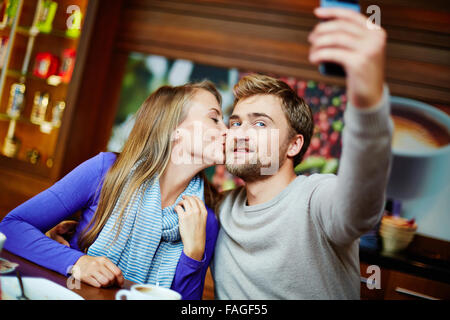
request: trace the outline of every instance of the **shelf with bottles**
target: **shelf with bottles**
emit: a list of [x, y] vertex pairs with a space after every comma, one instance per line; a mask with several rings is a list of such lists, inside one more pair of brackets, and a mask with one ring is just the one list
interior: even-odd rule
[[56, 101], [51, 109], [50, 121], [48, 120], [47, 111], [50, 105], [49, 100], [49, 94], [47, 93], [36, 92], [33, 105], [31, 112], [30, 117], [26, 117], [22, 115], [14, 110], [8, 110], [7, 113], [0, 113], [0, 121], [12, 121], [12, 120], [26, 124], [35, 125], [40, 127], [40, 131], [47, 134], [55, 128], [59, 128], [61, 124], [62, 115], [64, 111], [66, 105], [64, 101]]
[[[66, 107], [66, 99], [75, 62], [84, 13], [87, 7], [88, 0], [0, 0], [0, 163], [13, 165], [13, 159], [29, 163], [41, 168], [52, 168], [52, 158], [56, 150], [63, 114]], [[15, 163], [15, 168], [24, 168], [22, 163]]]
[[48, 86], [43, 86], [41, 81], [29, 81], [29, 78], [24, 82], [18, 82], [13, 79], [7, 79], [6, 87], [10, 88], [8, 94], [3, 95], [1, 100], [0, 111], [1, 116], [0, 119], [7, 120], [16, 120], [23, 123], [44, 126], [41, 131], [46, 134], [49, 131], [47, 122], [52, 122], [51, 128], [61, 126], [62, 116], [65, 106], [65, 99], [67, 92], [67, 86], [54, 87]]
[[[40, 161], [49, 158], [54, 152], [65, 106], [65, 102], [57, 100], [59, 98], [52, 99], [49, 93], [36, 91], [33, 98], [32, 102], [25, 98], [25, 92], [24, 85], [16, 83], [12, 86], [8, 107], [6, 113], [0, 113], [0, 125], [0, 135], [4, 136], [1, 152], [2, 156], [15, 159], [36, 165], [51, 167], [46, 163]], [[35, 155], [30, 159], [30, 153]], [[24, 110], [18, 109], [22, 105]], [[26, 99], [28, 102], [24, 103]]]
[[30, 119], [22, 116], [16, 117], [14, 117], [6, 113], [0, 113], [0, 121], [6, 121], [17, 120], [15, 121], [31, 124], [33, 124]]
[[38, 81], [45, 85], [54, 87], [61, 86], [67, 86], [69, 82], [70, 81], [65, 81], [61, 75], [54, 74], [47, 77], [39, 77], [35, 75], [32, 73], [23, 74], [19, 71], [10, 69], [6, 71], [7, 78], [8, 77], [9, 77], [20, 80], [23, 82], [26, 80], [31, 80]]
[[[53, 124], [51, 127], [59, 127], [61, 120], [61, 113], [65, 107], [65, 99], [73, 68], [74, 60], [72, 59], [70, 63], [71, 67], [66, 67], [56, 68], [58, 66], [50, 67], [53, 63], [50, 54], [38, 54], [36, 60], [33, 72], [25, 75], [16, 70], [8, 70], [5, 85], [5, 91], [1, 98], [0, 103], [0, 109], [1, 119], [6, 120], [17, 120], [20, 122], [29, 123], [39, 125], [44, 127], [41, 131], [45, 133], [50, 130], [45, 120], [45, 114], [47, 109], [52, 105], [59, 108], [59, 112], [52, 109], [51, 120]], [[5, 92], [8, 88], [10, 92]]]
[[[83, 17], [83, 13], [86, 9], [87, 4], [87, 0], [0, 0], [0, 31], [10, 32], [13, 28], [15, 16], [19, 16], [19, 20], [15, 32], [29, 36], [35, 36], [39, 34], [44, 34], [72, 39], [78, 39], [80, 35], [81, 25]], [[68, 16], [62, 16], [62, 9]]]
[[[1, 161], [9, 160], [10, 161], [18, 160], [23, 163], [31, 165], [34, 168], [39, 170], [52, 168], [53, 164], [53, 156], [56, 146], [58, 138], [58, 134], [57, 131], [53, 131], [48, 134], [35, 134], [40, 130], [35, 126], [29, 126], [12, 119], [9, 123], [5, 122], [6, 125], [0, 125], [0, 134], [5, 137], [2, 142], [2, 146], [0, 156]], [[29, 138], [33, 135], [33, 139]]]
[[[34, 37], [41, 36], [52, 36], [62, 38], [73, 41], [77, 41], [79, 37], [75, 37], [67, 33], [67, 30], [58, 30], [54, 29], [49, 32], [42, 32], [38, 29], [32, 27], [22, 26], [17, 26], [16, 30], [15, 31], [17, 34], [22, 35], [27, 37], [34, 36]], [[6, 35], [10, 33], [11, 29], [11, 27], [6, 27], [4, 28], [0, 28], [0, 35]]]
[[70, 40], [77, 41], [79, 37], [75, 37], [67, 33], [67, 31], [53, 29], [52, 31], [48, 32], [42, 32], [37, 29], [33, 29], [33, 27], [18, 26], [16, 30], [17, 33], [26, 36], [53, 36], [63, 38]]

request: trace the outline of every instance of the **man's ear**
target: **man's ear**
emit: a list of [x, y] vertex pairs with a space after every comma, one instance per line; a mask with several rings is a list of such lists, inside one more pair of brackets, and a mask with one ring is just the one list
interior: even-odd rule
[[292, 138], [290, 139], [290, 143], [287, 152], [287, 156], [292, 158], [296, 156], [301, 150], [304, 143], [304, 139], [303, 135], [299, 134], [297, 134]]

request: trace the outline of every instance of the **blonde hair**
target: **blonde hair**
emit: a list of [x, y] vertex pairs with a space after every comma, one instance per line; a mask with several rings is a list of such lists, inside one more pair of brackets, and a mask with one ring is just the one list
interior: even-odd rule
[[290, 126], [290, 139], [296, 134], [302, 134], [304, 141], [301, 151], [294, 157], [294, 167], [302, 161], [303, 156], [308, 148], [313, 134], [314, 124], [312, 112], [310, 108], [301, 97], [284, 82], [275, 78], [264, 75], [256, 74], [251, 74], [244, 77], [234, 86], [233, 91], [235, 97], [234, 106], [242, 99], [248, 98], [255, 95], [262, 94], [269, 94], [280, 98], [283, 111]]
[[[105, 176], [100, 192], [98, 205], [92, 220], [83, 231], [78, 243], [81, 250], [86, 252], [89, 247], [93, 243], [111, 215], [120, 197], [121, 198], [118, 230], [116, 236], [116, 240], [121, 229], [121, 223], [124, 211], [136, 190], [148, 179], [163, 173], [170, 159], [172, 148], [171, 136], [176, 127], [186, 118], [189, 102], [197, 90], [206, 90], [213, 94], [221, 105], [221, 96], [213, 84], [208, 81], [197, 82], [174, 87], [170, 86], [162, 86], [148, 97], [141, 106], [135, 115], [135, 124], [125, 144], [122, 152], [118, 155], [116, 160]], [[201, 175], [205, 182], [205, 204], [213, 209], [218, 196], [216, 189], [209, 183], [203, 171]], [[136, 168], [133, 174], [129, 177], [132, 168], [138, 161], [143, 159], [147, 160], [141, 162]], [[124, 188], [127, 182], [129, 182], [128, 188]]]

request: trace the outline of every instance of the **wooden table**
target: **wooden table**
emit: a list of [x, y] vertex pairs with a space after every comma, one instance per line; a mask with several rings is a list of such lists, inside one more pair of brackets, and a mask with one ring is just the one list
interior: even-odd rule
[[[67, 283], [68, 277], [62, 275], [58, 273], [40, 266], [3, 249], [0, 255], [3, 258], [19, 264], [18, 269], [23, 277], [33, 277], [44, 278], [54, 282], [66, 288], [67, 288]], [[126, 279], [122, 288], [117, 286], [106, 288], [97, 288], [81, 282], [80, 285], [80, 289], [70, 289], [87, 300], [114, 300], [116, 292], [121, 289], [129, 289], [134, 283]], [[15, 276], [15, 272], [7, 274], [2, 274], [6, 276]]]

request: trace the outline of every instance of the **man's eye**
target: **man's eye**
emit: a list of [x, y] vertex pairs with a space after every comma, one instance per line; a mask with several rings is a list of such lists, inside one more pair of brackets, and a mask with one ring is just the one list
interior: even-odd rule
[[216, 124], [220, 121], [216, 118], [211, 118]]
[[241, 125], [240, 122], [233, 122], [233, 124], [232, 122], [230, 126], [232, 127], [236, 127]]
[[259, 121], [255, 123], [255, 125], [261, 127], [265, 127], [265, 123], [261, 121]]

